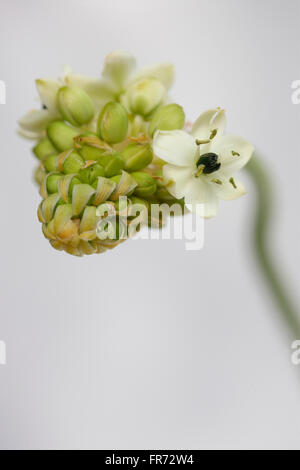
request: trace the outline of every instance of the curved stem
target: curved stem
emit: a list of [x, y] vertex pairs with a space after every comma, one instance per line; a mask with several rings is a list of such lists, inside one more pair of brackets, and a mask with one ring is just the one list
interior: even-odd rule
[[300, 317], [295, 305], [291, 299], [284, 283], [271, 253], [269, 241], [269, 230], [271, 221], [273, 214], [273, 204], [274, 196], [271, 183], [269, 179], [269, 172], [266, 171], [263, 165], [262, 160], [255, 155], [246, 168], [256, 187], [257, 197], [255, 223], [253, 229], [253, 239], [256, 256], [273, 296], [277, 303], [283, 319], [292, 334], [293, 339], [300, 339]]

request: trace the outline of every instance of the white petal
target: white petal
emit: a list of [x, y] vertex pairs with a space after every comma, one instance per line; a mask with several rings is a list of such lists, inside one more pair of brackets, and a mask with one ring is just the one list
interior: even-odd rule
[[221, 169], [224, 174], [231, 176], [237, 171], [243, 168], [248, 162], [252, 156], [254, 151], [254, 147], [247, 141], [241, 137], [235, 136], [227, 135], [218, 139], [214, 142], [212, 142], [210, 150], [218, 155], [219, 155], [219, 160], [222, 164]]
[[57, 106], [57, 94], [59, 89], [61, 85], [60, 85], [59, 81], [48, 79], [37, 79], [36, 84], [37, 88], [42, 104], [46, 106], [50, 113], [56, 114], [59, 116], [59, 112]]
[[214, 138], [219, 137], [223, 135], [226, 127], [226, 118], [225, 111], [220, 108], [216, 108], [207, 111], [200, 115], [194, 124], [192, 128], [192, 135], [201, 140], [211, 139], [213, 131], [217, 131]]
[[156, 65], [150, 66], [143, 68], [136, 73], [132, 80], [134, 81], [141, 78], [155, 78], [162, 82], [166, 89], [169, 89], [172, 85], [174, 81], [175, 73], [175, 69], [173, 64], [169, 63], [161, 63]]
[[123, 91], [130, 79], [130, 78], [134, 71], [136, 66], [136, 61], [134, 57], [129, 52], [123, 51], [113, 51], [106, 57], [102, 73], [103, 77], [114, 84], [118, 91]]
[[165, 165], [163, 168], [163, 175], [166, 182], [172, 181], [173, 183], [167, 186], [168, 191], [176, 198], [179, 199], [185, 198], [185, 203], [188, 209], [193, 212], [197, 212], [198, 215], [207, 218], [216, 217], [218, 210], [218, 196], [213, 185], [204, 177], [196, 178], [193, 175], [191, 167], [180, 167], [172, 165]]
[[33, 133], [39, 134], [46, 128], [49, 123], [56, 118], [47, 110], [31, 110], [23, 117], [19, 120], [19, 124], [22, 130], [29, 133]]
[[93, 102], [97, 111], [99, 111], [106, 103], [115, 99], [115, 92], [110, 83], [105, 80], [86, 76], [76, 74], [66, 75], [65, 80], [66, 84], [69, 85], [81, 88], [89, 95]]
[[185, 199], [185, 203], [190, 211], [198, 214], [199, 216], [207, 218], [211, 218], [216, 216], [218, 212], [219, 205], [219, 201], [215, 191], [211, 188], [206, 183], [202, 185], [199, 180], [197, 185], [195, 184], [191, 185]]
[[17, 132], [20, 136], [25, 138], [29, 140], [36, 140], [40, 139], [43, 135], [43, 133], [41, 132], [36, 133], [23, 130], [24, 129], [21, 128], [17, 129]]
[[[239, 198], [246, 194], [246, 190], [243, 184], [236, 178], [232, 179], [228, 177], [222, 178], [218, 172], [210, 176], [216, 177], [222, 181], [222, 185], [214, 182], [210, 183], [214, 186], [215, 193], [219, 199], [224, 200], [234, 200]], [[214, 179], [212, 178], [211, 182]]]
[[193, 176], [190, 180], [186, 188], [185, 198], [187, 204], [197, 204], [206, 203], [213, 199], [214, 199], [214, 189], [206, 179], [206, 177], [197, 178]]
[[196, 157], [197, 150], [197, 146], [193, 137], [184, 131], [178, 130], [173, 131], [157, 131], [154, 136], [153, 144], [153, 148], [155, 155], [168, 163], [180, 166], [186, 166], [193, 165]]
[[168, 191], [177, 199], [182, 199], [185, 195], [190, 181], [193, 177], [191, 167], [181, 167], [173, 165], [165, 165], [163, 168], [163, 176], [166, 183]]
[[206, 218], [212, 218], [217, 216], [219, 208], [219, 202], [217, 197], [213, 197], [209, 202], [201, 204], [193, 205], [188, 204], [187, 207], [191, 212], [195, 212], [198, 216]]

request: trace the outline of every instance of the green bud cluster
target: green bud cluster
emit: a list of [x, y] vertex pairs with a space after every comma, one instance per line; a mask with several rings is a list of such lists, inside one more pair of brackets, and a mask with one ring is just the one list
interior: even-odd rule
[[[35, 179], [39, 186], [42, 199], [38, 212], [44, 234], [54, 248], [77, 256], [102, 252], [119, 244], [123, 225], [121, 217], [125, 209], [119, 201], [120, 196], [127, 196], [130, 204], [138, 204], [151, 214], [151, 205], [162, 203], [172, 204], [177, 201], [171, 196], [163, 182], [159, 161], [153, 153], [152, 139], [156, 131], [183, 129], [185, 118], [183, 109], [177, 104], [166, 104], [166, 90], [164, 84], [159, 79], [147, 77], [136, 80], [114, 97], [114, 101], [109, 101], [100, 106], [90, 89], [71, 86], [69, 82], [55, 90], [57, 108], [52, 121], [48, 123], [34, 147], [33, 152], [38, 161]], [[98, 220], [97, 211], [104, 204], [115, 208], [120, 219], [116, 239], [107, 241], [98, 238], [96, 229]], [[44, 90], [47, 83], [41, 82]]]

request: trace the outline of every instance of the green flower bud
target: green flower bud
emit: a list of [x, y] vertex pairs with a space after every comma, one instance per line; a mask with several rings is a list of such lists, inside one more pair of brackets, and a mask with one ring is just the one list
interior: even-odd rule
[[43, 138], [33, 149], [33, 151], [36, 157], [41, 160], [44, 160], [47, 156], [56, 152], [56, 150], [48, 138]]
[[118, 153], [114, 153], [116, 154], [104, 155], [100, 158], [99, 158], [98, 162], [104, 169], [104, 176], [108, 178], [121, 174], [124, 167], [124, 161], [120, 154]]
[[70, 200], [72, 198], [73, 190], [74, 186], [81, 184], [81, 180], [79, 178], [75, 177], [73, 177], [70, 183], [68, 196], [69, 196]]
[[151, 138], [157, 130], [173, 130], [182, 129], [184, 125], [185, 121], [185, 114], [182, 107], [176, 104], [169, 104], [159, 108], [154, 114], [150, 122], [148, 132]]
[[77, 150], [80, 155], [87, 161], [96, 161], [101, 158], [104, 153], [106, 153], [106, 150], [102, 149], [100, 149], [86, 145], [85, 144], [82, 148], [78, 149]]
[[181, 199], [179, 200], [173, 197], [165, 187], [161, 187], [156, 191], [155, 196], [160, 203], [165, 203], [169, 205], [178, 204], [183, 207], [184, 207], [184, 199]]
[[48, 194], [53, 194], [58, 192], [58, 183], [59, 181], [62, 177], [62, 175], [58, 174], [53, 174], [48, 176], [46, 182], [46, 186]]
[[130, 196], [133, 194], [134, 190], [137, 186], [137, 183], [133, 177], [128, 173], [124, 171], [123, 171], [121, 175], [117, 175], [109, 179], [113, 182], [116, 183], [116, 187], [114, 191], [109, 198], [113, 201], [117, 201], [121, 196]]
[[131, 203], [134, 205], [140, 205], [144, 207], [149, 211], [150, 209], [150, 205], [148, 201], [144, 199], [139, 198], [135, 196], [131, 196], [130, 199]]
[[68, 153], [64, 159], [62, 166], [62, 172], [65, 174], [75, 174], [77, 173], [84, 167], [85, 163], [84, 159], [77, 153], [74, 151], [70, 152], [72, 153]]
[[66, 121], [70, 122], [74, 126], [85, 124], [91, 121], [94, 116], [94, 106], [92, 101], [85, 91], [79, 88], [72, 87], [68, 86], [65, 86], [59, 89], [57, 97], [59, 110]]
[[57, 159], [58, 157], [55, 153], [54, 155], [50, 155], [45, 159], [44, 164], [43, 162], [45, 168], [47, 171], [48, 172], [55, 172], [57, 169]]
[[126, 197], [125, 197], [118, 199], [115, 203], [115, 209], [118, 214], [119, 215], [123, 216], [127, 216], [129, 210], [130, 204], [130, 200]]
[[51, 142], [58, 151], [63, 151], [71, 149], [73, 147], [74, 139], [80, 132], [79, 130], [72, 127], [61, 121], [55, 121], [50, 124], [47, 129], [47, 135]]
[[163, 102], [165, 95], [165, 88], [162, 83], [158, 80], [153, 78], [144, 78], [132, 84], [128, 89], [127, 94], [129, 102], [130, 107], [133, 113], [138, 114], [145, 116], [149, 114], [158, 106]]
[[124, 169], [129, 172], [135, 172], [141, 170], [145, 168], [152, 162], [153, 158], [153, 153], [152, 148], [150, 144], [146, 144], [132, 143], [123, 150], [121, 154], [125, 162]]
[[157, 185], [155, 180], [150, 174], [141, 172], [136, 172], [131, 174], [131, 175], [137, 183], [138, 186], [135, 188], [134, 193], [137, 196], [143, 198], [150, 196], [155, 193], [157, 189]]
[[80, 170], [79, 172], [79, 176], [82, 182], [88, 184], [92, 185], [96, 181], [99, 176], [103, 177], [105, 176], [104, 167], [96, 163], [86, 168]]
[[125, 108], [119, 103], [113, 102], [108, 102], [104, 107], [98, 118], [98, 124], [97, 128], [99, 137], [106, 142], [113, 144], [123, 141], [126, 137], [128, 129], [128, 116]]
[[108, 155], [114, 152], [111, 146], [105, 142], [99, 139], [98, 135], [91, 133], [87, 133], [85, 134], [81, 134], [77, 136], [74, 140], [74, 147], [79, 154], [87, 161], [96, 161], [100, 159], [104, 155]]

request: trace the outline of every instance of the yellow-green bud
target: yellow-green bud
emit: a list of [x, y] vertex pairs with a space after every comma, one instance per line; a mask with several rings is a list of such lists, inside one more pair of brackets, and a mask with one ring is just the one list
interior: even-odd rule
[[75, 177], [73, 178], [72, 178], [69, 188], [69, 192], [68, 194], [70, 199], [72, 198], [73, 190], [74, 186], [77, 185], [81, 184], [81, 182], [79, 178]]
[[172, 205], [176, 203], [182, 206], [184, 206], [184, 199], [181, 199], [179, 200], [173, 197], [165, 187], [161, 187], [156, 191], [155, 196], [160, 203], [165, 203], [169, 205]]
[[127, 92], [130, 107], [133, 113], [138, 114], [145, 116], [149, 114], [158, 106], [162, 103], [165, 97], [165, 88], [162, 83], [158, 80], [153, 78], [144, 78], [132, 84], [129, 88]]
[[116, 154], [105, 155], [101, 155], [103, 156], [98, 159], [98, 163], [104, 168], [104, 175], [106, 178], [110, 178], [114, 176], [119, 175], [121, 174], [124, 167], [124, 161], [120, 154], [118, 153], [114, 153]]
[[47, 177], [46, 186], [48, 193], [49, 194], [53, 194], [58, 192], [58, 182], [63, 176], [59, 174], [52, 174]]
[[121, 153], [125, 163], [124, 169], [129, 172], [135, 172], [141, 170], [145, 168], [152, 162], [153, 158], [153, 153], [151, 145], [147, 143], [145, 144], [136, 143], [132, 143], [125, 148]]
[[100, 158], [101, 158], [103, 154], [107, 152], [105, 149], [101, 149], [87, 145], [83, 145], [82, 148], [78, 149], [77, 150], [80, 155], [87, 161], [96, 161]]
[[47, 133], [48, 137], [56, 149], [60, 151], [70, 150], [73, 146], [73, 139], [81, 132], [79, 130], [72, 127], [61, 121], [55, 121], [50, 124], [47, 129]]
[[87, 168], [81, 169], [79, 173], [79, 176], [82, 182], [83, 183], [92, 185], [96, 181], [99, 176], [103, 177], [105, 176], [104, 167], [96, 163], [92, 165]]
[[92, 101], [85, 91], [79, 88], [67, 86], [65, 86], [59, 89], [57, 97], [59, 110], [66, 121], [70, 122], [74, 126], [85, 124], [91, 121], [94, 116], [94, 106]]
[[131, 196], [130, 199], [132, 204], [136, 204], [141, 205], [147, 208], [148, 211], [150, 207], [150, 206], [149, 202], [146, 200], [139, 198], [135, 196]]
[[84, 159], [80, 156], [77, 152], [73, 151], [66, 157], [63, 163], [62, 170], [64, 174], [75, 174], [77, 173], [84, 167], [85, 163]]
[[151, 138], [157, 130], [173, 130], [182, 129], [184, 125], [185, 121], [185, 114], [182, 107], [176, 104], [169, 104], [159, 108], [154, 114], [150, 122], [148, 132]]
[[109, 179], [115, 183], [116, 183], [116, 188], [115, 190], [110, 197], [111, 200], [116, 201], [118, 200], [120, 196], [130, 196], [133, 194], [135, 187], [136, 189], [137, 184], [134, 178], [128, 173], [124, 171], [123, 170], [122, 174], [113, 177]]
[[113, 102], [108, 102], [104, 107], [99, 116], [98, 120], [98, 124], [97, 128], [99, 137], [108, 143], [114, 144], [123, 141], [126, 137], [128, 129], [128, 116], [125, 108], [119, 103]]
[[33, 151], [36, 157], [41, 160], [44, 160], [47, 156], [56, 152], [56, 150], [48, 138], [43, 138], [33, 149]]
[[47, 171], [48, 172], [53, 172], [57, 170], [57, 154], [53, 154], [48, 156], [43, 163], [45, 168]]
[[157, 189], [157, 185], [155, 180], [150, 174], [142, 172], [136, 172], [131, 174], [131, 175], [137, 183], [139, 185], [134, 189], [134, 194], [139, 197], [144, 198], [150, 196], [155, 193]]

